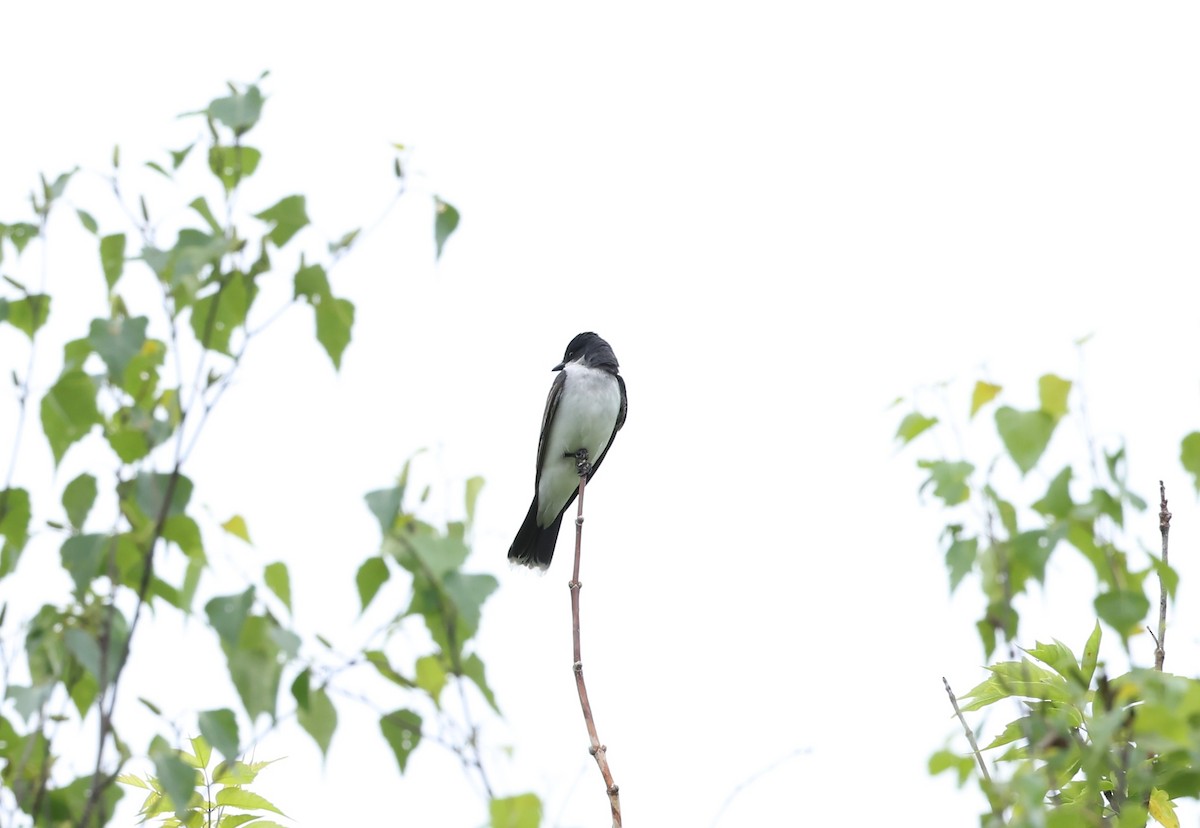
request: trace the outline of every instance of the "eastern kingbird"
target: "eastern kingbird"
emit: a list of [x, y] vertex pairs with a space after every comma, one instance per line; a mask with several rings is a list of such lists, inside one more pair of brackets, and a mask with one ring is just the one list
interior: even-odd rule
[[585, 448], [591, 467], [587, 474], [588, 482], [601, 464], [617, 432], [625, 422], [627, 407], [626, 391], [616, 358], [609, 344], [595, 333], [585, 332], [574, 337], [567, 347], [562, 361], [551, 370], [558, 372], [547, 399], [539, 441], [534, 498], [527, 515], [508, 552], [509, 561], [544, 570], [549, 566], [554, 552], [563, 514], [576, 498], [579, 484], [577, 453]]

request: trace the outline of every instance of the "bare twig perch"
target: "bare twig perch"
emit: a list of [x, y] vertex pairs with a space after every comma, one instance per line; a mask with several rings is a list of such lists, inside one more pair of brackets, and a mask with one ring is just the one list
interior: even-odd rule
[[[1156, 645], [1155, 654], [1155, 669], [1161, 671], [1165, 660], [1165, 647], [1167, 600], [1167, 590], [1163, 580], [1162, 571], [1159, 572], [1160, 592], [1158, 634], [1155, 638]], [[1168, 504], [1163, 483], [1160, 479], [1160, 511], [1161, 553], [1162, 563], [1164, 567], [1168, 564], [1168, 539], [1170, 526], [1171, 514], [1168, 510]]]
[[600, 743], [587, 694], [582, 668], [579, 606], [581, 545], [584, 495], [587, 478], [591, 469], [586, 450], [581, 450], [576, 456], [579, 481], [574, 565], [572, 578], [568, 585], [571, 597], [573, 632], [573, 666], [579, 698], [590, 741], [589, 751], [595, 758], [605, 784], [610, 803], [613, 828], [621, 828], [622, 822], [618, 785], [614, 781], [606, 757], [606, 746]]
[[986, 782], [990, 785], [991, 781], [989, 772], [973, 733], [967, 723], [958, 704], [957, 699], [950, 686], [947, 679], [943, 676], [943, 682], [956, 716], [962, 725], [967, 738]]

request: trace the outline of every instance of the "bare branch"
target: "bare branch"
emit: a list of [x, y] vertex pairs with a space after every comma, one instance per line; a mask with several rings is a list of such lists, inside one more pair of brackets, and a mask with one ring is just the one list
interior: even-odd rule
[[[1158, 635], [1154, 636], [1156, 645], [1155, 654], [1155, 669], [1162, 671], [1165, 658], [1165, 645], [1167, 604], [1168, 596], [1161, 569], [1159, 573], [1160, 591]], [[1160, 506], [1161, 558], [1164, 568], [1168, 563], [1168, 540], [1171, 516], [1166, 496], [1164, 483], [1160, 479]]]
[[983, 777], [987, 784], [991, 784], [990, 774], [973, 733], [966, 721], [962, 713], [955, 696], [947, 679], [943, 676], [943, 682], [956, 716], [962, 725], [965, 733], [982, 773]]
[[606, 757], [607, 748], [599, 740], [585, 685], [582, 666], [580, 626], [579, 593], [582, 585], [579, 579], [580, 571], [584, 492], [588, 476], [591, 470], [585, 449], [576, 455], [579, 474], [578, 505], [576, 523], [576, 535], [574, 565], [572, 579], [568, 584], [571, 598], [573, 645], [573, 668], [583, 716], [590, 740], [589, 753], [595, 758], [605, 784], [610, 803], [613, 828], [621, 828], [622, 822], [618, 785], [614, 781]]

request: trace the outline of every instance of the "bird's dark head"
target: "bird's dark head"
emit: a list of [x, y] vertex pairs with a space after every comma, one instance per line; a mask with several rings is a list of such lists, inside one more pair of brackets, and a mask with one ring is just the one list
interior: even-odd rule
[[591, 332], [585, 332], [577, 335], [573, 338], [566, 348], [562, 362], [555, 366], [552, 370], [556, 371], [561, 370], [570, 362], [579, 362], [590, 367], [607, 369], [613, 373], [617, 372], [619, 366], [614, 353], [608, 343], [598, 335]]

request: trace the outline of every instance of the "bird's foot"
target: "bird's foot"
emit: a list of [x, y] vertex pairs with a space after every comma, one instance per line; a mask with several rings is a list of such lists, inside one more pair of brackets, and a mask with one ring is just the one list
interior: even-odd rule
[[586, 448], [581, 448], [572, 454], [575, 460], [577, 472], [580, 477], [589, 476], [592, 468], [591, 464], [588, 458], [588, 452]]

